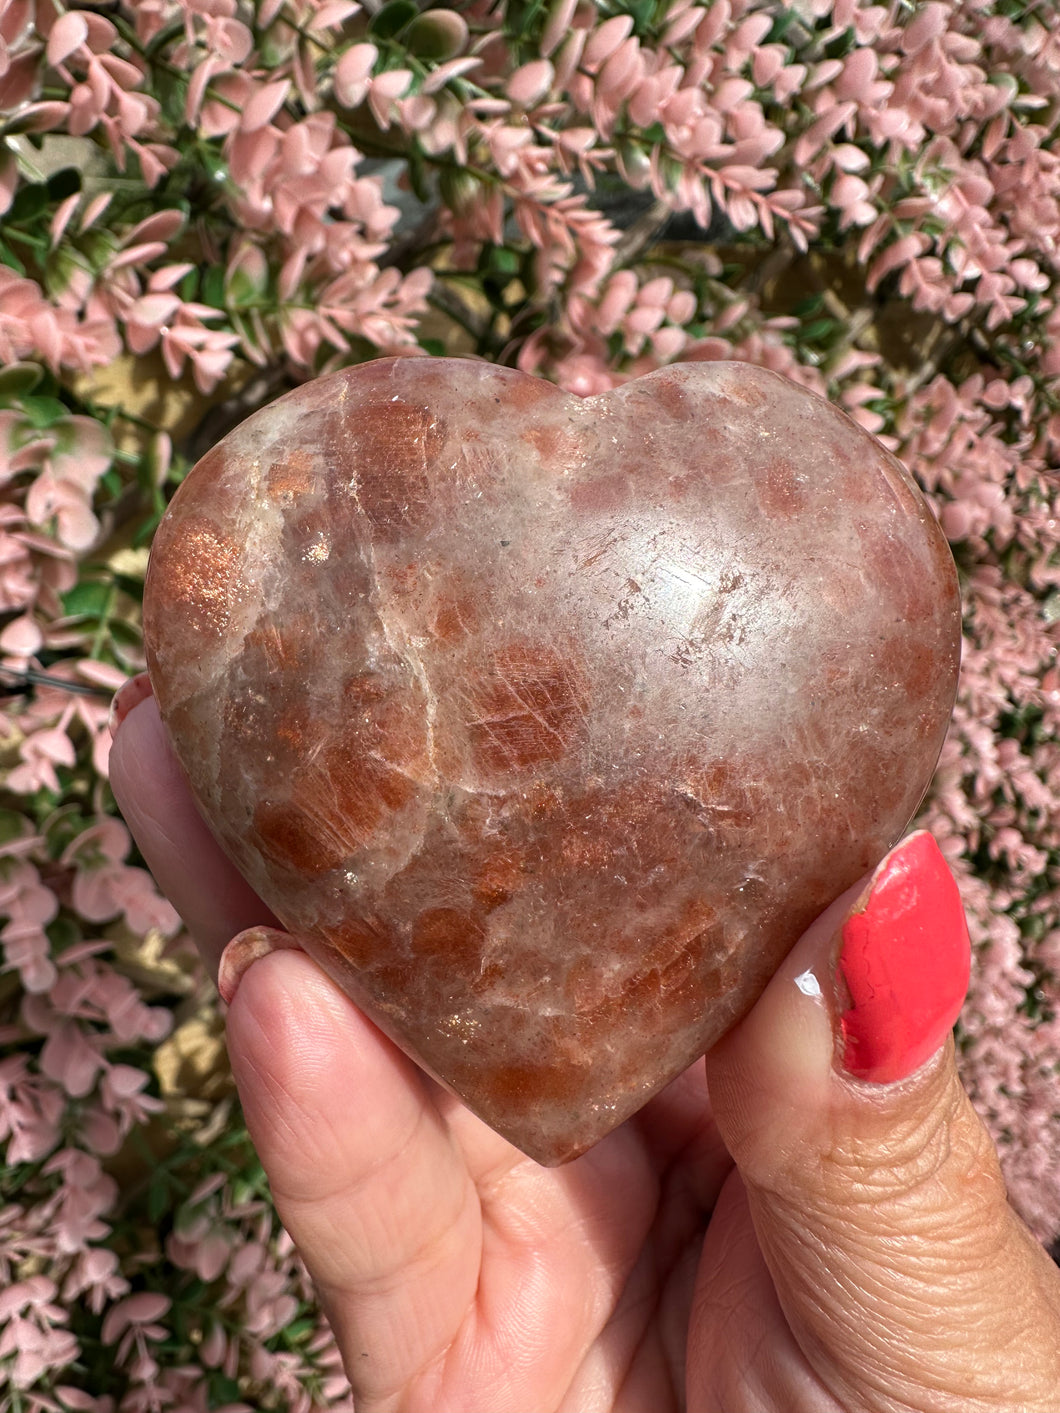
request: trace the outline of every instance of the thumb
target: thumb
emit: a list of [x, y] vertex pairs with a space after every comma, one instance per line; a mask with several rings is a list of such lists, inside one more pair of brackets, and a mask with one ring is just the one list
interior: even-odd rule
[[[713, 1113], [742, 1179], [754, 1234], [801, 1364], [843, 1410], [899, 1411], [1055, 1409], [1060, 1379], [1060, 1274], [1009, 1206], [993, 1146], [960, 1085], [950, 1033], [967, 988], [970, 948], [957, 886], [930, 834], [909, 836], [884, 860], [861, 893], [846, 894], [805, 935], [750, 1015], [708, 1057], [707, 1070]], [[725, 1259], [707, 1240], [703, 1263]]]

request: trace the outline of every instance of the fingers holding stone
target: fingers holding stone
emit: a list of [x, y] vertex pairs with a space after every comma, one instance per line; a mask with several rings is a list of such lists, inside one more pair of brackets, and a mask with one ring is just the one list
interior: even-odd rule
[[907, 838], [883, 863], [860, 896], [846, 895], [803, 938], [749, 1016], [708, 1057], [708, 1079], [716, 1119], [741, 1174], [759, 1243], [791, 1331], [810, 1366], [838, 1406], [882, 1410], [903, 1406], [941, 1413], [957, 1408], [1053, 1409], [1060, 1380], [1060, 1275], [1009, 1206], [992, 1143], [959, 1084], [950, 1032], [967, 982], [969, 944], [956, 885], [930, 835]]
[[177, 909], [199, 946], [209, 970], [215, 975], [223, 949], [234, 935], [255, 924], [276, 925], [275, 918], [226, 857], [199, 814], [165, 732], [153, 696], [137, 689], [129, 706], [133, 682], [126, 690], [126, 710], [116, 703], [115, 736], [110, 758], [110, 779], [115, 798], [139, 848], [158, 885]]
[[480, 1207], [460, 1152], [434, 1106], [417, 1070], [303, 953], [283, 949], [257, 959], [241, 978], [227, 1020], [229, 1050], [250, 1134], [270, 1180], [279, 1212], [319, 1287], [357, 1390], [366, 1400], [411, 1380], [450, 1342], [476, 1295], [481, 1248]]

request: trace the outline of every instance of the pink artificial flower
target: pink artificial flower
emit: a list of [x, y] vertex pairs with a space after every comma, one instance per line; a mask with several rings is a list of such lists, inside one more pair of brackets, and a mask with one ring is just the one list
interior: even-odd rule
[[5, 877], [0, 882], [0, 913], [8, 918], [0, 934], [5, 949], [5, 968], [19, 970], [23, 984], [29, 992], [43, 992], [55, 981], [55, 970], [50, 956], [51, 948], [45, 929], [58, 913], [58, 900], [52, 890], [41, 884], [36, 868], [29, 862], [20, 860], [7, 866]]
[[75, 1149], [66, 1148], [50, 1157], [43, 1168], [44, 1175], [61, 1174], [62, 1185], [54, 1202], [50, 1233], [57, 1251], [72, 1255], [82, 1250], [88, 1243], [103, 1240], [111, 1229], [101, 1217], [112, 1210], [118, 1194], [117, 1182], [104, 1172], [97, 1156]]
[[124, 1136], [135, 1126], [146, 1123], [152, 1115], [162, 1112], [165, 1106], [162, 1100], [143, 1092], [150, 1081], [150, 1076], [143, 1071], [127, 1065], [106, 1065], [100, 1086], [101, 1097], [105, 1106], [117, 1115], [120, 1132]]
[[100, 1315], [104, 1307], [125, 1295], [130, 1288], [128, 1280], [120, 1274], [118, 1256], [111, 1248], [98, 1246], [87, 1246], [79, 1251], [68, 1273], [62, 1289], [63, 1300], [70, 1304], [81, 1299], [94, 1314]]
[[51, 1370], [60, 1369], [77, 1357], [79, 1347], [73, 1335], [63, 1327], [69, 1316], [55, 1301], [57, 1291], [53, 1281], [42, 1275], [37, 1275], [9, 1287], [0, 1294], [0, 1359], [14, 1358], [9, 1370], [10, 1383], [15, 1389], [28, 1388]]
[[73, 766], [76, 759], [76, 752], [64, 729], [56, 727], [38, 731], [25, 738], [18, 747], [21, 764], [10, 771], [7, 777], [7, 787], [18, 794], [31, 794], [42, 788], [59, 793], [60, 785], [55, 769], [56, 765]]
[[100, 1037], [87, 1034], [83, 1027], [74, 1022], [64, 1022], [55, 1026], [46, 1039], [40, 1058], [41, 1073], [60, 1084], [67, 1094], [74, 1098], [82, 1098], [90, 1092], [104, 1063], [100, 1051]]
[[209, 1222], [204, 1218], [189, 1225], [182, 1225], [168, 1236], [166, 1242], [166, 1255], [179, 1269], [192, 1270], [203, 1282], [215, 1281], [226, 1268], [234, 1246], [234, 1236], [221, 1226], [211, 1229]]
[[202, 321], [222, 317], [222, 312], [203, 305], [188, 303], [180, 306], [172, 322], [161, 328], [162, 353], [167, 371], [174, 380], [179, 379], [186, 359], [190, 363], [197, 388], [204, 394], [211, 392], [225, 375], [232, 361], [234, 347], [240, 342], [238, 334], [208, 328]]
[[39, 1162], [55, 1148], [60, 1138], [60, 1124], [65, 1107], [64, 1099], [59, 1091], [30, 1072], [27, 1058], [23, 1054], [0, 1060], [0, 1142], [6, 1142], [4, 1160], [10, 1168], [26, 1162]]
[[369, 43], [353, 44], [340, 57], [333, 73], [333, 88], [336, 100], [344, 107], [351, 109], [358, 107], [368, 93], [374, 66], [378, 58], [378, 51], [375, 45]]
[[146, 1385], [153, 1383], [159, 1371], [157, 1361], [148, 1346], [149, 1342], [157, 1342], [166, 1338], [170, 1332], [159, 1322], [171, 1309], [171, 1299], [159, 1292], [144, 1291], [128, 1296], [110, 1308], [104, 1318], [101, 1333], [102, 1343], [116, 1346], [114, 1357], [118, 1365], [126, 1368], [132, 1380]]

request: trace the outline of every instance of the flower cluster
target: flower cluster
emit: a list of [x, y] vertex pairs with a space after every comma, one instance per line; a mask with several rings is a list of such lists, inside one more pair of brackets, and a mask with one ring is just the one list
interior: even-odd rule
[[1060, 1234], [1060, 602], [1060, 33], [1042, 8], [994, 0], [403, 0], [0, 0], [0, 688], [10, 695], [0, 723], [0, 1127], [5, 1194], [0, 1212], [0, 1372], [27, 1411], [338, 1407], [348, 1398], [330, 1341], [232, 1108], [215, 1007], [174, 916], [134, 856], [107, 787], [107, 696], [143, 663], [138, 607], [151, 532], [187, 466], [236, 420], [299, 380], [382, 353], [471, 355], [506, 362], [590, 396], [673, 360], [743, 359], [769, 367], [834, 400], [906, 460], [930, 496], [962, 570], [965, 636], [961, 696], [925, 816], [955, 868], [970, 912], [977, 966], [960, 1036], [965, 1077], [998, 1142], [1013, 1199], [1044, 1239]]

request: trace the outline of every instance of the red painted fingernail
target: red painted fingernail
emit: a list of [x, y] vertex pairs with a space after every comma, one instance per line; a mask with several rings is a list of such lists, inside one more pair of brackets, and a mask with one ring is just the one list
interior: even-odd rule
[[108, 724], [112, 740], [121, 723], [134, 708], [153, 694], [149, 675], [144, 671], [131, 678], [119, 688], [112, 700]]
[[958, 887], [933, 837], [922, 831], [904, 840], [878, 866], [868, 890], [842, 928], [838, 969], [852, 1006], [841, 1015], [843, 1066], [854, 1077], [878, 1083], [893, 1083], [913, 1073], [936, 1052], [955, 1023], [967, 991], [970, 969], [970, 942]]

